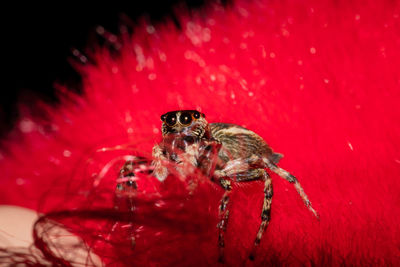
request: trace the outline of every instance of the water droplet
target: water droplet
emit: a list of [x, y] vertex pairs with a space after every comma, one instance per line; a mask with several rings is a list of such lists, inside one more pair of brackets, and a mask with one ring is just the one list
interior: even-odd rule
[[26, 183], [25, 179], [21, 178], [17, 178], [15, 182], [16, 182], [16, 184], [20, 186], [25, 184]]
[[156, 78], [156, 74], [154, 73], [152, 73], [148, 75], [149, 80], [155, 80]]
[[19, 124], [19, 128], [23, 133], [27, 133], [32, 132], [35, 128], [35, 123], [32, 121], [28, 119], [23, 119]]
[[150, 25], [149, 24], [146, 28], [146, 30], [149, 34], [153, 34], [155, 31], [155, 30], [154, 26]]

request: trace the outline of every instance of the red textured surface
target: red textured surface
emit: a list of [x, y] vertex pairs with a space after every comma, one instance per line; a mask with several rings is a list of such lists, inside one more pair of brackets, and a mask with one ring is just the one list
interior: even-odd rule
[[[73, 210], [83, 212], [69, 220], [64, 217], [64, 222], [86, 236], [89, 243], [105, 262], [132, 265], [217, 265], [217, 206], [223, 190], [201, 179], [197, 190], [190, 197], [183, 182], [170, 176], [163, 185], [144, 177], [139, 183], [140, 193], [135, 200], [136, 211], [126, 216], [112, 213], [115, 179], [123, 161], [120, 156], [135, 153], [148, 156], [154, 143], [160, 140], [160, 115], [169, 110], [198, 108], [206, 114], [209, 122], [225, 122], [243, 125], [264, 137], [274, 150], [285, 155], [279, 165], [297, 176], [321, 218], [318, 222], [304, 206], [292, 186], [273, 174], [274, 196], [272, 206], [272, 219], [261, 244], [254, 265], [276, 264], [357, 265], [400, 265], [400, 180], [400, 109], [400, 10], [397, 1], [280, 1], [238, 2], [231, 7], [212, 6], [204, 14], [191, 17], [181, 14], [182, 33], [171, 24], [138, 27], [133, 37], [123, 34], [119, 58], [111, 56], [107, 48], [98, 49], [95, 55], [97, 65], [80, 67], [84, 80], [85, 95], [79, 97], [63, 92], [61, 107], [54, 109], [38, 104], [48, 115], [46, 119], [34, 118], [28, 109], [4, 145], [0, 158], [0, 203], [19, 205], [48, 212], [55, 210]], [[247, 260], [259, 223], [263, 192], [261, 183], [236, 185], [231, 201], [231, 217], [226, 236], [226, 263], [238, 266]], [[128, 244], [129, 222], [133, 222], [137, 245], [133, 251]], [[122, 149], [101, 152], [100, 148], [109, 148], [126, 144]], [[86, 210], [105, 211], [94, 215]]]

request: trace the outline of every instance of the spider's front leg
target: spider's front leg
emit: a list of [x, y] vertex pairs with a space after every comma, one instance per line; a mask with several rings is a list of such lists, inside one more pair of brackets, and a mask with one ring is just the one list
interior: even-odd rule
[[135, 156], [129, 156], [129, 158], [124, 164], [120, 170], [119, 176], [117, 180], [117, 184], [116, 191], [117, 195], [122, 195], [131, 196], [135, 194], [137, 189], [137, 184], [135, 181], [136, 177], [136, 173], [148, 173], [148, 174], [152, 173], [152, 169], [150, 166], [149, 160], [143, 157]]
[[159, 145], [155, 145], [153, 148], [152, 153], [153, 160], [151, 164], [154, 167], [153, 174], [158, 180], [163, 181], [165, 180], [168, 175], [168, 169], [165, 165], [164, 163], [168, 160], [166, 156], [163, 148]]

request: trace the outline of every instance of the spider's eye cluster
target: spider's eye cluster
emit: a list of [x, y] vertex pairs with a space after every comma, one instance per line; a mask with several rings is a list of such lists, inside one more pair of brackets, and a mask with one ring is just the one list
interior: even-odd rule
[[182, 111], [174, 111], [166, 113], [161, 116], [161, 121], [165, 123], [169, 126], [173, 126], [177, 123], [178, 119], [177, 113], [178, 115], [180, 112], [179, 119], [179, 123], [184, 126], [190, 125], [191, 124], [193, 120], [197, 120], [201, 118], [201, 117], [205, 118], [205, 115], [195, 110], [186, 110]]

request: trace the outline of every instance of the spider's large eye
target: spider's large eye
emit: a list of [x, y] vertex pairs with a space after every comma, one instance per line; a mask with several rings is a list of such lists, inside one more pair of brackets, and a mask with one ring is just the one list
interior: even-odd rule
[[166, 118], [166, 114], [163, 114], [161, 117], [161, 121], [163, 121], [164, 122]]
[[174, 126], [176, 123], [176, 118], [175, 113], [170, 113], [169, 115], [168, 113], [165, 119], [165, 123], [166, 122], [168, 126]]
[[193, 116], [195, 119], [199, 119], [200, 117], [200, 113], [197, 111], [196, 110], [193, 114]]
[[191, 114], [187, 112], [182, 112], [184, 113], [181, 113], [179, 120], [182, 125], [187, 125], [191, 123], [192, 119]]

